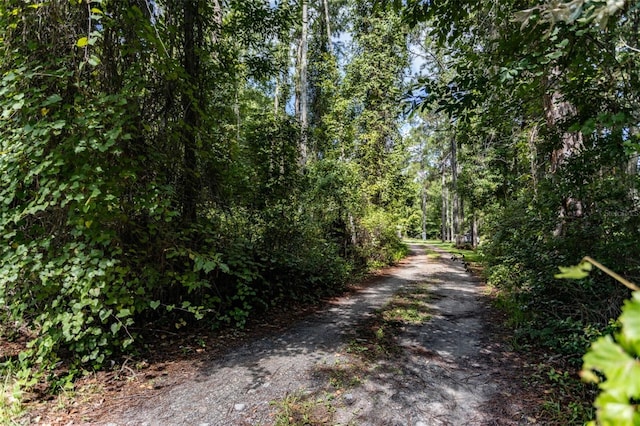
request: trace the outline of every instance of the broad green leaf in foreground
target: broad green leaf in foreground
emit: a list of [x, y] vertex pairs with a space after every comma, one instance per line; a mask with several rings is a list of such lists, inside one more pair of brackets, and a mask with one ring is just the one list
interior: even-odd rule
[[588, 262], [583, 261], [579, 264], [575, 266], [565, 267], [559, 267], [561, 272], [555, 275], [555, 278], [560, 279], [579, 279], [586, 278], [589, 274], [592, 269], [592, 265]]
[[597, 370], [603, 373], [608, 379], [601, 384], [601, 389], [622, 389], [628, 397], [634, 397], [640, 394], [640, 363], [623, 350], [621, 346], [614, 342], [610, 335], [599, 339], [592, 345], [591, 349], [584, 357], [584, 369]]
[[624, 333], [628, 339], [635, 341], [636, 344], [640, 342], [640, 292], [635, 292], [631, 300], [626, 301], [623, 311], [620, 317], [620, 321], [624, 328]]
[[[602, 337], [592, 344], [591, 348], [583, 358], [584, 362], [582, 376], [586, 381], [599, 382], [601, 393], [597, 398], [594, 405], [597, 409], [597, 424], [623, 426], [640, 425], [640, 413], [635, 402], [640, 399], [640, 362], [636, 355], [640, 345], [640, 292], [635, 292], [632, 298], [625, 303], [620, 319], [622, 327], [615, 340], [610, 336]], [[595, 372], [603, 375], [605, 379], [600, 381]]]

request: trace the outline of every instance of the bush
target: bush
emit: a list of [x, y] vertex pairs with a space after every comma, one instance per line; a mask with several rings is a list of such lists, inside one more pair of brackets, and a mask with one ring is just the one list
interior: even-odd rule
[[358, 239], [359, 245], [359, 253], [362, 258], [368, 259], [370, 267], [378, 267], [395, 263], [408, 253], [408, 248], [402, 242], [399, 236], [395, 223], [390, 214], [378, 209], [373, 209], [360, 221], [361, 233]]
[[607, 252], [605, 257], [610, 257], [613, 249], [610, 243], [601, 243], [609, 240], [604, 230], [597, 236], [593, 236], [593, 228], [586, 223], [569, 223], [565, 228], [565, 236], [552, 236], [558, 220], [557, 213], [552, 207], [555, 200], [535, 204], [515, 200], [509, 208], [495, 212], [491, 222], [494, 228], [489, 232], [490, 238], [482, 248], [488, 263], [486, 272], [489, 283], [500, 290], [503, 303], [514, 317], [518, 326], [517, 335], [526, 340], [541, 345], [568, 356], [575, 364], [579, 363], [579, 358], [590, 342], [608, 329], [610, 322], [619, 312], [619, 308], [627, 292], [604, 277], [595, 275], [587, 279], [574, 282], [559, 281], [554, 278], [553, 273], [559, 265], [575, 262], [591, 250], [600, 253]]

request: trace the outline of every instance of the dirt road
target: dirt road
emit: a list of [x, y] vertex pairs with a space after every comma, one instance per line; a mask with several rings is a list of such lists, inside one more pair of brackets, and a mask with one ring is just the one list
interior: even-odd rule
[[[482, 285], [465, 272], [462, 265], [443, 256], [439, 259], [428, 258], [421, 246], [412, 246], [412, 255], [373, 285], [359, 292], [337, 300], [321, 311], [292, 326], [286, 331], [249, 342], [199, 366], [191, 379], [146, 398], [139, 398], [128, 402], [92, 423], [118, 425], [271, 425], [278, 420], [295, 424], [368, 425], [458, 425], [528, 424], [517, 397], [519, 383], [503, 371], [510, 354], [486, 333], [487, 307], [481, 293]], [[399, 349], [393, 355], [363, 362], [355, 359], [353, 342], [358, 342], [357, 328], [392, 300], [395, 293], [425, 285], [428, 289], [429, 322], [399, 326], [395, 340]], [[306, 411], [307, 420], [296, 418], [295, 409]]]

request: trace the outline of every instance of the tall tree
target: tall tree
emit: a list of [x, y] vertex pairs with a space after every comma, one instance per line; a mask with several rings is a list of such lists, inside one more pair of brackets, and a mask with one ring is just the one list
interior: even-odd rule
[[301, 134], [300, 139], [300, 164], [304, 167], [308, 159], [308, 86], [307, 82], [308, 74], [308, 45], [309, 21], [308, 0], [301, 0], [301, 31], [297, 64], [298, 81], [297, 94], [297, 111], [300, 123]]
[[198, 180], [196, 149], [197, 139], [196, 132], [199, 125], [199, 113], [201, 109], [199, 100], [200, 92], [198, 86], [200, 75], [200, 63], [197, 51], [200, 47], [198, 43], [203, 38], [200, 11], [200, 0], [187, 0], [182, 2], [182, 11], [184, 18], [182, 23], [183, 35], [183, 66], [186, 76], [186, 83], [189, 87], [188, 91], [183, 95], [182, 106], [184, 112], [183, 121], [182, 138], [184, 153], [184, 170], [182, 196], [182, 217], [185, 224], [196, 222], [198, 216], [197, 212], [198, 192], [199, 185]]

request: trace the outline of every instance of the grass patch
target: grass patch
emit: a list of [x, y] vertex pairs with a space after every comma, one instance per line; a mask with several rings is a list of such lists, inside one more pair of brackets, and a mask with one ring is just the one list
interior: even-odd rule
[[26, 412], [21, 401], [23, 394], [22, 387], [16, 377], [14, 372], [10, 366], [8, 366], [9, 362], [0, 367], [1, 376], [0, 387], [0, 424], [5, 425], [17, 425], [21, 416]]
[[432, 259], [436, 259], [442, 256], [435, 248], [445, 251], [457, 260], [463, 262], [465, 269], [473, 275], [481, 278], [485, 276], [483, 274], [484, 268], [482, 263], [484, 259], [481, 251], [455, 247], [454, 243], [448, 242], [443, 242], [439, 240], [419, 240], [407, 239], [406, 242], [409, 243], [423, 246], [428, 258]]
[[331, 403], [332, 398], [326, 395], [320, 396], [298, 392], [293, 394], [288, 395], [281, 401], [271, 403], [279, 408], [273, 421], [276, 426], [293, 426], [316, 425], [332, 425], [335, 409]]
[[416, 288], [402, 291], [395, 295], [393, 300], [382, 310], [381, 315], [385, 323], [398, 322], [408, 324], [418, 325], [426, 323], [430, 318], [428, 302], [431, 298], [424, 282]]
[[595, 386], [586, 384], [580, 380], [576, 371], [562, 370], [558, 362], [554, 367], [548, 363], [541, 363], [536, 366], [536, 371], [528, 380], [530, 384], [542, 390], [544, 397], [539, 409], [538, 419], [548, 425], [583, 425], [595, 417], [595, 410], [591, 402], [595, 397], [596, 392]]
[[284, 399], [277, 401], [272, 401], [271, 405], [276, 407], [276, 413], [274, 419], [274, 425], [282, 426], [333, 425], [336, 408], [345, 404], [345, 396], [348, 390], [361, 385], [366, 375], [370, 374], [370, 369], [360, 358], [355, 358], [338, 361], [333, 364], [324, 364], [314, 369], [314, 375], [324, 382], [324, 386], [316, 392], [307, 392], [301, 391], [288, 395]]
[[343, 362], [337, 362], [332, 365], [324, 365], [316, 369], [316, 373], [326, 377], [331, 388], [339, 394], [349, 389], [360, 385], [369, 372], [365, 364], [356, 359], [357, 360], [346, 360]]
[[410, 288], [399, 291], [390, 302], [357, 327], [358, 338], [352, 340], [349, 345], [348, 352], [368, 361], [373, 361], [393, 356], [401, 351], [397, 343], [397, 338], [403, 326], [412, 325], [420, 325], [426, 323], [431, 317], [429, 305], [430, 296], [427, 282], [416, 284]]
[[454, 243], [450, 242], [443, 242], [440, 240], [404, 239], [405, 243], [420, 245], [424, 246], [427, 256], [431, 258], [436, 258], [440, 256], [438, 252], [430, 247], [434, 247], [452, 254], [459, 255], [457, 256], [464, 255], [467, 262], [476, 263], [481, 263], [483, 260], [483, 254], [478, 250], [460, 248], [456, 248]]
[[439, 240], [427, 240], [426, 244], [440, 249], [448, 252], [452, 254], [460, 255], [464, 255], [465, 261], [473, 263], [481, 263], [483, 259], [482, 253], [477, 250], [463, 249], [455, 247], [454, 243], [448, 242], [443, 242]]
[[440, 254], [440, 253], [429, 247], [425, 247], [425, 253], [428, 259], [439, 259], [441, 255]]

